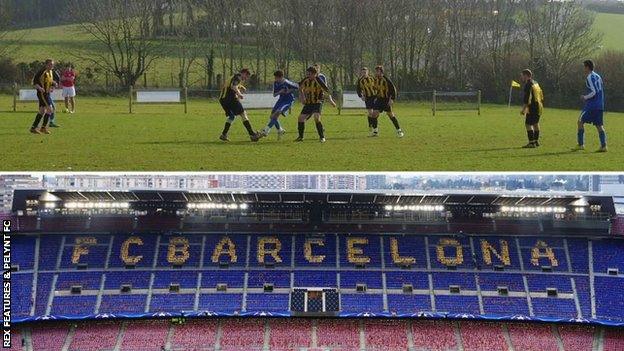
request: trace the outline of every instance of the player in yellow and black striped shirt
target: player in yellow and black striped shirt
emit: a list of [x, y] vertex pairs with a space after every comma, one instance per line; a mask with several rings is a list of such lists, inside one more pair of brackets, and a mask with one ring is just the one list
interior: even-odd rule
[[376, 88], [375, 79], [370, 76], [369, 70], [366, 66], [361, 69], [361, 75], [357, 83], [357, 94], [365, 103], [368, 114], [368, 122], [370, 131], [372, 136], [373, 130], [373, 126], [374, 122], [373, 117], [375, 103], [376, 93]]
[[[52, 105], [51, 94], [53, 89], [57, 84], [54, 80], [54, 76], [53, 72], [54, 66], [54, 60], [48, 58], [45, 62], [45, 66], [34, 75], [32, 83], [37, 92], [38, 103], [39, 105], [39, 110], [31, 127], [30, 132], [34, 134], [50, 134], [47, 128], [52, 112]], [[39, 124], [43, 117], [43, 122], [41, 128], [38, 129]]]
[[[329, 89], [323, 80], [318, 77], [318, 70], [314, 67], [309, 67], [306, 71], [306, 78], [299, 83], [299, 98], [304, 106], [298, 120], [298, 129], [299, 137], [294, 141], [299, 142], [304, 141], [305, 122], [312, 117], [314, 118], [319, 137], [322, 144], [326, 141], [324, 134], [324, 128], [321, 121], [322, 104], [325, 98], [326, 94], [330, 94]], [[336, 105], [332, 98], [330, 101], [334, 108]]]
[[393, 111], [392, 106], [397, 97], [397, 90], [395, 85], [389, 78], [384, 75], [384, 67], [380, 65], [375, 68], [376, 74], [375, 81], [376, 97], [373, 116], [373, 132], [372, 136], [379, 136], [378, 123], [378, 117], [382, 112], [386, 112], [396, 129], [397, 135], [400, 139], [405, 135], [400, 126], [396, 116]]
[[219, 101], [224, 111], [227, 118], [224, 128], [220, 137], [220, 140], [225, 141], [229, 141], [228, 134], [230, 128], [236, 117], [236, 116], [240, 116], [252, 142], [256, 142], [261, 138], [261, 134], [253, 130], [245, 110], [240, 101], [245, 98], [242, 93], [245, 89], [242, 83], [250, 77], [250, 71], [245, 68], [231, 78], [223, 87], [221, 92]]
[[540, 86], [533, 78], [532, 70], [526, 69], [521, 72], [521, 79], [524, 84], [524, 104], [520, 115], [525, 116], [525, 124], [529, 143], [523, 147], [526, 148], [534, 148], [539, 147], [540, 126], [539, 124], [541, 116], [543, 112], [543, 93]]

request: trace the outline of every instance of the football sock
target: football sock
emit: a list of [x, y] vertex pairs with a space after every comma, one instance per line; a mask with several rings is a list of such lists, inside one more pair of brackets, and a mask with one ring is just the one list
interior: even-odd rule
[[37, 128], [43, 116], [41, 114], [37, 114], [33, 123], [32, 128]]
[[584, 129], [580, 129], [579, 131], [578, 129], [577, 137], [578, 145], [583, 146], [584, 144]]
[[534, 133], [534, 141], [537, 142], [539, 141], [540, 136], [540, 132], [539, 130], [535, 130]]
[[223, 130], [222, 135], [227, 135], [231, 126], [231, 123], [229, 122], [225, 122], [225, 125]]
[[378, 118], [373, 118], [372, 121], [372, 127], [375, 129], [379, 128], [378, 127]]
[[601, 145], [603, 148], [607, 146], [607, 136], [605, 131], [599, 131], [599, 137]]
[[268, 129], [270, 130], [275, 124], [276, 120], [272, 119], [271, 119], [267, 126], [268, 127], [264, 130]]
[[392, 122], [395, 128], [398, 130], [400, 129], [400, 126], [398, 121], [396, 117], [390, 117], [390, 119]]
[[255, 135], [255, 132], [254, 132], [250, 123], [248, 120], [246, 120], [242, 122], [248, 132], [249, 135], [251, 136]]
[[532, 130], [527, 130], [527, 136], [529, 143], [533, 143], [534, 139], [534, 131]]
[[274, 121], [274, 125], [278, 131], [282, 129], [278, 119], [275, 119]]
[[305, 126], [305, 122], [299, 122], [298, 124], [298, 128], [299, 138], [303, 138], [304, 136]]
[[316, 122], [316, 126], [317, 130], [318, 133], [320, 138], [324, 138], [324, 131], [322, 123], [319, 121], [320, 122]]
[[368, 122], [369, 128], [373, 128], [373, 124], [374, 124], [373, 120], [375, 120], [371, 117], [368, 117]]
[[42, 128], [43, 127], [47, 127], [51, 115], [49, 114], [45, 114], [43, 118]]

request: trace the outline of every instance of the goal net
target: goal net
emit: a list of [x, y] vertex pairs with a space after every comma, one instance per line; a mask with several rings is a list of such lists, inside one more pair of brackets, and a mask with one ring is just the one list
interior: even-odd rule
[[432, 111], [434, 116], [441, 111], [476, 111], [479, 116], [481, 113], [481, 91], [450, 92], [433, 91], [432, 100]]

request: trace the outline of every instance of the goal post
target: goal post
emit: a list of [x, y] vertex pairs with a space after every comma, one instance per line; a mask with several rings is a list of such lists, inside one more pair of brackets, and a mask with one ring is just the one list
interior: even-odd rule
[[479, 116], [481, 115], [482, 94], [481, 90], [460, 92], [447, 91], [443, 92], [434, 90], [432, 96], [432, 114], [434, 116], [441, 111], [476, 111]]

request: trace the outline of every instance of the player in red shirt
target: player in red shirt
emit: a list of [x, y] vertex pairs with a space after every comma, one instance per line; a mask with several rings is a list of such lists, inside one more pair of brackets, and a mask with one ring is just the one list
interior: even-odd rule
[[[65, 104], [65, 112], [74, 114], [75, 110], [75, 99], [76, 93], [75, 86], [76, 72], [71, 65], [67, 65], [63, 71], [61, 75], [61, 83], [63, 90], [62, 94], [64, 98]], [[71, 110], [69, 109], [69, 105], [71, 105]]]

